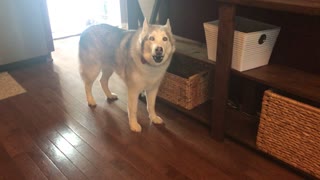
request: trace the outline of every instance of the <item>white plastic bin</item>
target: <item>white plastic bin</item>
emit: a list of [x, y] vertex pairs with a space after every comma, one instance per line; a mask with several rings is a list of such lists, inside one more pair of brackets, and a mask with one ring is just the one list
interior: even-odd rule
[[[280, 31], [280, 27], [265, 23], [237, 16], [235, 19], [235, 29], [233, 49], [232, 68], [239, 71], [243, 71], [266, 65], [268, 64], [274, 45], [277, 39], [278, 35]], [[207, 45], [208, 55], [208, 59], [216, 61], [216, 55], [218, 32], [218, 25], [219, 21], [217, 19], [216, 21], [206, 22], [204, 24], [205, 33]]]

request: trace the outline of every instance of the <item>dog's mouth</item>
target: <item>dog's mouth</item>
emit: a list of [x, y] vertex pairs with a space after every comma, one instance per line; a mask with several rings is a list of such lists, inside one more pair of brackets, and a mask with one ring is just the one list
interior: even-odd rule
[[164, 57], [163, 55], [154, 55], [153, 57], [154, 61], [158, 63], [162, 62], [162, 61]]

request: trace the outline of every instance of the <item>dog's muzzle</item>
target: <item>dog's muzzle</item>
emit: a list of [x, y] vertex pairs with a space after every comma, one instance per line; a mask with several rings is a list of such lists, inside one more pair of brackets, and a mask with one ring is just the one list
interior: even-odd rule
[[153, 57], [154, 61], [158, 63], [162, 62], [164, 56], [163, 55], [163, 48], [161, 47], [157, 47], [155, 50], [155, 55], [153, 55]]

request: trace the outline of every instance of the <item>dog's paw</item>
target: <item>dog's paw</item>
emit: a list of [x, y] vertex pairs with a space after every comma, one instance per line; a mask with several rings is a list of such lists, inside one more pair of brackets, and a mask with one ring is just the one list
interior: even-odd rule
[[141, 132], [142, 129], [140, 124], [136, 122], [132, 122], [131, 124], [130, 122], [130, 129], [134, 132]]
[[94, 108], [98, 105], [95, 103], [88, 103], [88, 105], [90, 108]]
[[114, 93], [110, 93], [112, 94], [108, 96], [107, 99], [109, 101], [117, 100], [118, 98], [118, 96]]
[[156, 116], [152, 118], [150, 118], [153, 123], [156, 124], [163, 124], [163, 122], [162, 118], [158, 117], [160, 116]]

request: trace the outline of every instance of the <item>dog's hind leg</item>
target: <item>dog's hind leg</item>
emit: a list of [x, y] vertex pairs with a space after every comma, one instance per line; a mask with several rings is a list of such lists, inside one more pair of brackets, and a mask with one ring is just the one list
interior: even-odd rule
[[118, 99], [117, 95], [116, 94], [111, 92], [109, 88], [109, 83], [108, 85], [109, 79], [113, 73], [113, 72], [112, 68], [103, 68], [102, 71], [102, 75], [100, 81], [101, 86], [108, 100], [114, 100]]
[[88, 67], [80, 69], [80, 74], [84, 83], [85, 87], [85, 89], [88, 105], [91, 107], [95, 107], [96, 105], [95, 99], [94, 98], [92, 94], [92, 87], [95, 80], [99, 74], [100, 72], [100, 67], [96, 66], [88, 66]]

